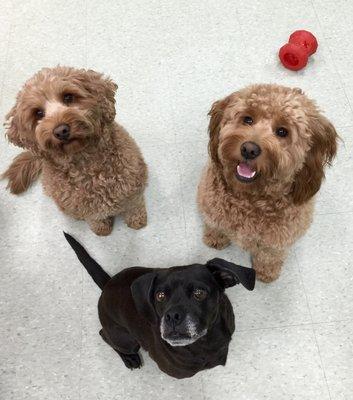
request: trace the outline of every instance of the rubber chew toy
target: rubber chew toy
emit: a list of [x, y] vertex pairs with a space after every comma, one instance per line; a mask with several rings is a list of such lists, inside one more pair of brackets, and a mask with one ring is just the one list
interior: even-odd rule
[[317, 40], [313, 34], [305, 30], [298, 30], [290, 35], [288, 43], [281, 47], [279, 52], [279, 56], [280, 60], [284, 67], [291, 70], [299, 70], [305, 67], [308, 61], [309, 56], [310, 56], [316, 52], [318, 45]]

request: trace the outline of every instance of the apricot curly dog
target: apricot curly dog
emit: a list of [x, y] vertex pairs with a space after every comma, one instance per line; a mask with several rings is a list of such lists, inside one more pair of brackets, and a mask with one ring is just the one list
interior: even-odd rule
[[210, 111], [209, 140], [210, 160], [202, 176], [198, 191], [198, 206], [205, 220], [204, 241], [207, 245], [219, 249], [226, 247], [232, 241], [251, 253], [253, 266], [259, 279], [265, 282], [270, 282], [278, 278], [289, 248], [308, 228], [312, 220], [314, 201], [313, 197], [319, 189], [324, 176], [324, 167], [331, 162], [336, 153], [338, 136], [332, 124], [321, 114], [313, 101], [307, 98], [300, 89], [293, 89], [272, 84], [262, 84], [250, 86], [214, 103]]
[[11, 192], [17, 194], [25, 191], [34, 180], [42, 173], [42, 183], [46, 194], [52, 197], [62, 211], [74, 218], [87, 221], [92, 231], [98, 235], [107, 235], [112, 232], [114, 215], [122, 214], [127, 225], [132, 228], [138, 229], [146, 225], [147, 217], [143, 194], [147, 179], [147, 169], [139, 148], [123, 127], [115, 122], [115, 94], [117, 85], [101, 74], [93, 71], [60, 66], [55, 68], [44, 68], [27, 81], [17, 96], [16, 104], [7, 115], [7, 136], [9, 141], [28, 150], [16, 157], [4, 175], [8, 179]]

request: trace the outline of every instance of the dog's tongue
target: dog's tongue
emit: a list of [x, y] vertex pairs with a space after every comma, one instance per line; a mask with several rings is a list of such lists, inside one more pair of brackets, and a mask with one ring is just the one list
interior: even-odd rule
[[251, 178], [255, 176], [256, 172], [256, 171], [251, 168], [247, 163], [242, 162], [238, 164], [237, 168], [237, 172], [239, 176], [246, 178]]

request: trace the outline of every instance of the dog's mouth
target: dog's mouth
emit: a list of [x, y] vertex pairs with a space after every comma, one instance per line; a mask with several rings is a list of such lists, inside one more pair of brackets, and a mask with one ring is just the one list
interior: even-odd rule
[[98, 141], [98, 137], [93, 135], [88, 135], [83, 132], [79, 132], [72, 135], [65, 140], [55, 140], [55, 145], [53, 145], [64, 153], [68, 154], [75, 153], [81, 151], [85, 148], [90, 145], [96, 145]]
[[67, 138], [63, 138], [59, 139], [55, 138], [52, 134], [45, 131], [38, 136], [38, 141], [40, 146], [43, 150], [51, 152], [55, 152], [60, 155], [61, 154], [68, 154], [75, 153], [81, 150], [91, 143], [96, 143], [97, 137], [90, 135], [85, 132], [78, 132], [73, 133]]
[[206, 335], [207, 331], [206, 328], [199, 333], [192, 335], [192, 336], [180, 333], [175, 331], [171, 332], [167, 335], [166, 336], [162, 334], [162, 339], [164, 340], [170, 345], [174, 347], [181, 346], [186, 346], [192, 344], [205, 335]]
[[235, 176], [239, 181], [247, 183], [253, 182], [258, 176], [259, 174], [256, 169], [246, 162], [239, 162], [236, 168], [235, 175]]
[[207, 334], [207, 329], [199, 329], [198, 325], [194, 319], [189, 315], [187, 315], [183, 324], [177, 327], [175, 326], [168, 326], [166, 323], [165, 317], [162, 318], [160, 326], [160, 330], [162, 339], [166, 341], [170, 345], [174, 347], [179, 346], [185, 346], [189, 345], [193, 343], [202, 337]]
[[59, 143], [60, 145], [65, 146], [76, 143], [80, 143], [84, 140], [82, 138], [72, 137], [73, 138], [64, 139], [66, 140], [61, 140]]
[[71, 137], [66, 140], [61, 140], [61, 141], [57, 143], [57, 147], [62, 151], [65, 153], [74, 153], [80, 150], [82, 150], [82, 148], [86, 146], [87, 139], [84, 137]]
[[75, 137], [69, 137], [69, 138], [57, 140], [57, 143], [62, 146], [69, 144], [75, 141], [76, 141], [80, 140]]

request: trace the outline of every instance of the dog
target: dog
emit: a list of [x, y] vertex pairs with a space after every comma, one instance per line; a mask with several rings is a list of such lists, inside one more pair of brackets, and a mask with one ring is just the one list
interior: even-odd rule
[[131, 369], [140, 368], [142, 364], [138, 352], [140, 347], [146, 350], [162, 371], [171, 376], [179, 379], [190, 377], [202, 370], [212, 368], [218, 365], [225, 365], [228, 352], [228, 346], [235, 328], [234, 317], [232, 306], [224, 292], [225, 288], [231, 287], [240, 283], [249, 290], [253, 290], [255, 282], [255, 271], [250, 268], [242, 267], [218, 258], [208, 261], [205, 265], [197, 264], [160, 269], [137, 267], [125, 269], [111, 278], [74, 238], [65, 233], [65, 237], [94, 281], [102, 290], [98, 305], [99, 318], [102, 325], [100, 335], [119, 355], [126, 366]]
[[95, 71], [59, 66], [55, 68], [44, 68], [27, 81], [17, 96], [16, 103], [6, 116], [7, 136], [10, 142], [27, 150], [16, 157], [3, 176], [8, 179], [10, 191], [15, 194], [25, 191], [42, 171], [42, 181], [45, 193], [50, 196], [64, 213], [74, 218], [87, 221], [92, 231], [98, 235], [107, 235], [112, 232], [114, 215], [122, 214], [127, 225], [137, 230], [147, 224], [147, 216], [143, 194], [147, 180], [147, 168], [139, 148], [123, 127], [115, 122], [115, 93], [118, 87], [112, 80]]
[[320, 112], [314, 102], [307, 97], [301, 89], [284, 87], [272, 84], [258, 84], [244, 88], [214, 103], [210, 111], [209, 136], [209, 162], [204, 170], [198, 187], [197, 202], [205, 223], [203, 239], [206, 245], [220, 250], [233, 242], [250, 252], [257, 278], [265, 282], [270, 282], [278, 278], [284, 261], [291, 245], [306, 232], [312, 220], [314, 204], [314, 196], [320, 188], [324, 175], [324, 167], [330, 164], [336, 154], [338, 136], [334, 127]]

